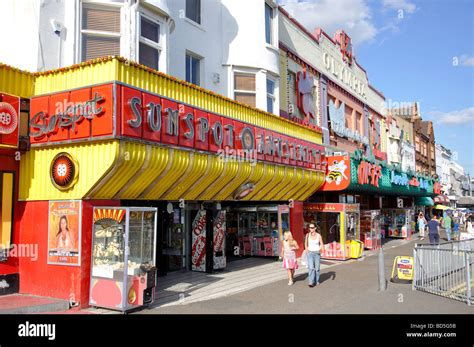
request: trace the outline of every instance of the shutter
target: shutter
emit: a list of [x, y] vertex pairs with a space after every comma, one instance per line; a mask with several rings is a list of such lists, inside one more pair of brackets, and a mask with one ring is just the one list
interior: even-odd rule
[[256, 96], [253, 94], [248, 94], [235, 92], [235, 100], [244, 104], [254, 107], [256, 107]]
[[109, 37], [102, 37], [90, 36], [86, 34], [83, 34], [82, 60], [84, 61], [106, 56], [120, 55], [120, 37], [113, 38]]
[[237, 90], [246, 91], [250, 91], [255, 92], [256, 88], [256, 80], [255, 75], [245, 74], [240, 74], [236, 73], [234, 76], [234, 89]]
[[83, 6], [82, 19], [82, 30], [89, 30], [102, 31], [114, 33], [120, 33], [120, 9], [112, 8], [100, 8]]

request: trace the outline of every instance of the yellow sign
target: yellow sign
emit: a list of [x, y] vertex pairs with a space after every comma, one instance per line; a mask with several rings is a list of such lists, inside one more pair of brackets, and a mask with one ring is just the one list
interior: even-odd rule
[[411, 283], [413, 279], [414, 271], [414, 261], [413, 257], [409, 256], [397, 256], [394, 261], [392, 273], [391, 282], [398, 283]]

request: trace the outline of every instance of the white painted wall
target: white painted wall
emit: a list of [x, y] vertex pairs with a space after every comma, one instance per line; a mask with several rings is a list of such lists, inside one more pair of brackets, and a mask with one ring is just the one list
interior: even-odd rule
[[[0, 61], [16, 67], [32, 71], [43, 71], [71, 65], [81, 62], [81, 38], [80, 34], [81, 22], [81, 3], [87, 3], [119, 7], [121, 11], [121, 55], [128, 59], [137, 60], [138, 15], [142, 12], [160, 21], [161, 26], [163, 53], [160, 59], [160, 71], [167, 72], [168, 60], [167, 52], [170, 22], [166, 15], [168, 9], [164, 0], [147, 0], [136, 4], [128, 0], [119, 1], [115, 0], [1, 0], [0, 4], [0, 18], [2, 25], [9, 29], [1, 32], [10, 32], [10, 35], [2, 35], [2, 43], [15, 49], [0, 51]], [[60, 34], [55, 33], [51, 23], [53, 19], [62, 24], [62, 30]]]
[[266, 111], [266, 80], [268, 74], [276, 81], [274, 113], [279, 114], [279, 65], [277, 16], [274, 20], [274, 46], [267, 45], [265, 41], [265, 0], [254, 0], [246, 2], [244, 7], [241, 1], [229, 0], [210, 0], [202, 1], [201, 24], [197, 24], [185, 17], [185, 0], [174, 0], [168, 2], [171, 16], [175, 21], [176, 27], [170, 38], [170, 74], [182, 79], [186, 78], [185, 60], [186, 52], [190, 52], [201, 58], [200, 86], [226, 96], [233, 99], [233, 77], [234, 71], [252, 72], [256, 74], [256, 107]]
[[39, 37], [39, 22], [40, 2], [37, 0], [2, 0], [0, 3], [0, 17], [1, 39], [0, 62], [25, 70], [32, 71], [36, 71], [38, 66]]
[[[121, 7], [121, 43], [120, 56], [133, 60], [138, 61], [139, 14], [142, 13], [161, 22], [161, 33], [162, 53], [160, 57], [160, 71], [184, 80], [186, 76], [185, 61], [186, 52], [190, 52], [202, 58], [201, 68], [200, 85], [217, 93], [233, 98], [233, 72], [237, 69], [256, 72], [257, 107], [266, 110], [266, 80], [269, 75], [276, 81], [274, 113], [279, 115], [279, 63], [278, 40], [278, 11], [275, 10], [273, 33], [274, 45], [268, 45], [265, 41], [265, 0], [254, 0], [244, 3], [234, 0], [202, 0], [201, 18], [203, 22], [199, 25], [185, 17], [185, 0], [141, 0], [137, 2], [128, 0], [1, 0], [0, 5], [0, 22], [4, 28], [2, 32], [2, 42], [7, 49], [0, 50], [0, 62], [31, 71], [41, 71], [67, 66], [81, 62], [81, 3], [91, 3]], [[64, 25], [60, 35], [54, 32], [50, 20], [55, 20]], [[270, 4], [276, 7], [274, 0], [266, 0]]]

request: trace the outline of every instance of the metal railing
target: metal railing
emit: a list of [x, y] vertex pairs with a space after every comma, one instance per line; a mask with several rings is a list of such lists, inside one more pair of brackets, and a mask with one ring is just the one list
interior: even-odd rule
[[465, 302], [470, 306], [474, 301], [473, 291], [474, 287], [474, 240], [466, 240], [462, 241], [454, 241], [436, 245], [422, 245], [416, 244], [414, 248], [414, 276], [412, 289], [426, 292], [461, 301]]

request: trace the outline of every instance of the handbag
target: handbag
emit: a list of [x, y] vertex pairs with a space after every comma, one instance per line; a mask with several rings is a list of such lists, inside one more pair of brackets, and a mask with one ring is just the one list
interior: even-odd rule
[[308, 266], [308, 255], [306, 250], [304, 250], [301, 257], [301, 265], [306, 266]]

